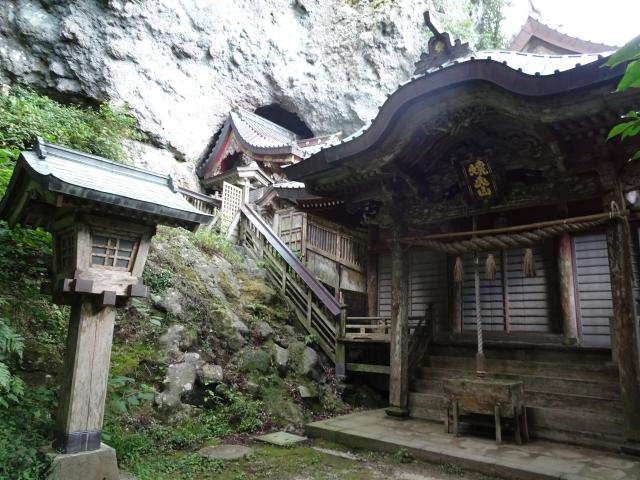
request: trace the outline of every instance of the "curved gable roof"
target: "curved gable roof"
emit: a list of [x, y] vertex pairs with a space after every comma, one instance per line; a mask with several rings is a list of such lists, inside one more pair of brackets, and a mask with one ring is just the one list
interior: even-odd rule
[[604, 56], [595, 54], [573, 55], [543, 55], [504, 51], [485, 51], [447, 62], [420, 75], [413, 76], [386, 99], [375, 119], [350, 136], [323, 149], [308, 159], [285, 168], [287, 176], [290, 180], [304, 181], [308, 177], [334, 167], [337, 163], [362, 153], [381, 140], [393, 119], [405, 105], [421, 97], [433, 94], [439, 90], [468, 82], [489, 82], [505, 90], [518, 95], [531, 97], [561, 94], [612, 81], [621, 76], [624, 68], [600, 68], [604, 62]]

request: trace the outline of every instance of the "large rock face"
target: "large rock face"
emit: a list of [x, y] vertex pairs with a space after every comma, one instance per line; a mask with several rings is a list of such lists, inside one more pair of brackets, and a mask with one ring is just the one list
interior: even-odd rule
[[76, 0], [68, 3], [55, 0], [1, 0], [0, 5], [0, 79], [17, 81], [66, 96], [128, 102], [142, 129], [179, 157], [197, 161], [234, 103], [249, 109], [275, 103], [299, 115], [317, 135], [338, 131], [349, 134], [375, 115], [386, 94], [411, 75], [414, 63], [426, 46], [427, 34], [421, 14], [428, 6], [428, 0], [397, 0], [393, 2], [338, 0]]

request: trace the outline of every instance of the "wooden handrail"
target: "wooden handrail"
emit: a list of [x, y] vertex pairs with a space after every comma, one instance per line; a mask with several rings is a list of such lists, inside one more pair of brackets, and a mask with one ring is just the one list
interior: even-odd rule
[[299, 276], [323, 305], [331, 314], [336, 316], [341, 313], [342, 306], [323, 285], [321, 285], [279, 237], [273, 232], [268, 224], [252, 208], [247, 205], [242, 205], [241, 210], [244, 215], [265, 238], [284, 260]]

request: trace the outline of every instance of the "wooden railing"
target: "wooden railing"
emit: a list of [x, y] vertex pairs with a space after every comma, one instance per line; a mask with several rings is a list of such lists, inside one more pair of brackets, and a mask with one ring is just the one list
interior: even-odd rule
[[[389, 317], [347, 317], [345, 322], [344, 335], [343, 339], [347, 341], [374, 342], [390, 342], [391, 320]], [[424, 324], [424, 316], [409, 316], [409, 334], [412, 335], [421, 330]]]
[[355, 236], [347, 233], [337, 226], [319, 220], [302, 212], [293, 212], [280, 216], [279, 235], [291, 250], [305, 258], [307, 249], [359, 272], [364, 272], [364, 261], [366, 249], [366, 243]]
[[181, 187], [178, 187], [178, 191], [196, 208], [204, 213], [215, 214], [221, 205], [221, 200]]
[[244, 204], [241, 208], [242, 218], [241, 240], [251, 254], [257, 259], [262, 260], [272, 283], [277, 286], [307, 332], [316, 336], [318, 344], [334, 362], [344, 364], [343, 349], [338, 341], [344, 334], [345, 307], [338, 302], [325, 287], [321, 285], [287, 246], [271, 229], [261, 216], [248, 206]]

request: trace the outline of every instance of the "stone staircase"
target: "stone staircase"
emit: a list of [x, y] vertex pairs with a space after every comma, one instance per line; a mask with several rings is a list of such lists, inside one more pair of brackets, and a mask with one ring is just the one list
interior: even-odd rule
[[[616, 450], [623, 440], [623, 419], [617, 368], [610, 362], [610, 352], [605, 350], [591, 351], [553, 347], [485, 347], [487, 378], [518, 379], [524, 382], [529, 428], [533, 437]], [[409, 406], [412, 416], [429, 420], [444, 421], [443, 379], [459, 377], [475, 376], [475, 346], [433, 345], [417, 374], [409, 393]]]

